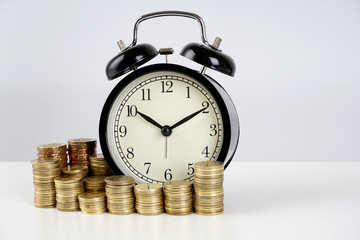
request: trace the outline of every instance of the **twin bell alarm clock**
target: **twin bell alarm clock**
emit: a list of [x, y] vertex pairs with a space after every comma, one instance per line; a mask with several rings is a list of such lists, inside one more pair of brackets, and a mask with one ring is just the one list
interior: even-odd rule
[[[99, 137], [102, 151], [107, 162], [114, 174], [132, 176], [137, 183], [162, 183], [172, 180], [193, 180], [194, 174], [194, 163], [201, 161], [220, 161], [224, 163], [224, 168], [228, 167], [235, 153], [239, 138], [239, 120], [234, 104], [227, 93], [216, 80], [204, 73], [208, 67], [229, 76], [234, 76], [236, 67], [233, 59], [219, 50], [220, 38], [216, 38], [212, 45], [207, 40], [204, 21], [197, 15], [189, 12], [171, 11], [162, 11], [141, 16], [135, 23], [132, 43], [126, 47], [122, 40], [118, 42], [121, 52], [110, 60], [106, 68], [107, 79], [112, 80], [122, 77], [119, 82], [111, 92], [105, 103], [101, 114], [99, 128]], [[200, 25], [202, 44], [196, 43], [188, 43], [179, 54], [201, 65], [201, 71], [167, 62], [167, 55], [172, 54], [174, 49], [168, 48], [158, 49], [147, 43], [137, 44], [138, 25], [145, 20], [169, 16], [184, 17], [196, 20]], [[143, 65], [159, 55], [166, 55], [166, 63]]]

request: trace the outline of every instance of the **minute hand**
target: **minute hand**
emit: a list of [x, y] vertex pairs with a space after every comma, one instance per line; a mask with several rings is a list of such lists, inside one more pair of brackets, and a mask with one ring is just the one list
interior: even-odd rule
[[186, 117], [181, 120], [173, 125], [172, 127], [171, 125], [171, 129], [173, 129], [178, 126], [188, 121], [192, 118], [194, 117], [206, 109], [206, 108], [207, 107], [203, 108]]

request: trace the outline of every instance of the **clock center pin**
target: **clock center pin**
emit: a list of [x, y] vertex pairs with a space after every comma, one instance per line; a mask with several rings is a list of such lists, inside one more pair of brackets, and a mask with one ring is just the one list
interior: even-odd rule
[[172, 130], [170, 126], [166, 125], [162, 127], [161, 132], [163, 136], [167, 137], [171, 135], [172, 134]]

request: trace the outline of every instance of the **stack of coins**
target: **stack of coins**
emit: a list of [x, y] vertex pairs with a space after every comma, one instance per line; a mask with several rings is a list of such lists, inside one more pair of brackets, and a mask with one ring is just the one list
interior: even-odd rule
[[37, 154], [39, 162], [42, 162], [50, 160], [57, 160], [60, 162], [60, 166], [63, 167], [63, 166], [67, 166], [67, 147], [65, 143], [51, 143], [49, 144], [45, 144], [37, 146], [38, 154]]
[[164, 212], [163, 199], [163, 189], [161, 184], [149, 183], [145, 183], [143, 184], [139, 184], [134, 187], [135, 199], [136, 199], [135, 204], [137, 212], [142, 215], [155, 215], [160, 214]]
[[83, 179], [83, 180], [85, 184], [85, 190], [88, 192], [92, 192], [97, 191], [104, 192], [105, 190], [105, 179], [104, 181], [105, 176], [90, 176], [92, 177], [87, 177]]
[[222, 162], [214, 161], [202, 161], [194, 164], [194, 203], [195, 213], [202, 215], [215, 215], [223, 213], [224, 209], [223, 198], [224, 200], [223, 181], [224, 166]]
[[33, 169], [33, 173], [34, 195], [34, 202], [36, 207], [40, 207], [44, 208], [49, 207], [55, 207], [55, 191], [54, 178], [55, 178], [61, 175], [60, 164], [58, 160], [49, 161], [45, 162], [39, 162], [37, 158], [31, 161]]
[[112, 175], [112, 173], [106, 162], [104, 157], [103, 154], [98, 154], [95, 156], [90, 156], [90, 169], [91, 175], [96, 176], [108, 176]]
[[104, 213], [107, 211], [106, 204], [106, 200], [105, 193], [103, 192], [86, 192], [78, 195], [79, 203], [80, 208], [82, 213], [87, 214], [99, 214]]
[[88, 167], [86, 166], [78, 165], [70, 166], [71, 165], [61, 168], [61, 170], [64, 176], [66, 176], [78, 178], [84, 178], [88, 176]]
[[193, 199], [192, 182], [184, 180], [173, 180], [175, 181], [166, 182], [164, 185], [165, 207], [166, 213], [173, 215], [187, 215], [193, 213]]
[[62, 176], [54, 179], [55, 183], [56, 193], [56, 208], [62, 211], [75, 211], [80, 210], [79, 207], [78, 195], [84, 192], [84, 185], [82, 179], [70, 177], [68, 176]]
[[96, 154], [96, 139], [88, 138], [79, 138], [75, 139], [72, 139], [68, 140], [68, 144], [69, 161], [70, 165], [81, 165], [86, 166], [90, 165], [90, 161], [89, 157], [91, 156], [95, 156]]
[[129, 214], [135, 212], [135, 199], [133, 189], [135, 185], [135, 181], [132, 177], [121, 175], [117, 175], [115, 176], [109, 176], [105, 178], [106, 185], [105, 189], [107, 200], [107, 207], [109, 212], [113, 214]]

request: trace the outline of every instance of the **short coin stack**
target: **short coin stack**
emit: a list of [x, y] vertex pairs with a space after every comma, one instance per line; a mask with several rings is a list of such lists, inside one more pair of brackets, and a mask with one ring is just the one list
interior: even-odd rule
[[165, 207], [166, 213], [173, 215], [187, 215], [193, 213], [193, 199], [192, 182], [184, 180], [173, 180], [175, 181], [166, 182], [164, 185]]
[[105, 189], [107, 200], [107, 207], [109, 212], [113, 214], [129, 214], [135, 212], [135, 199], [133, 190], [135, 185], [135, 182], [133, 178], [129, 176], [119, 175], [109, 176], [104, 179], [106, 183]]
[[75, 139], [72, 139], [68, 140], [68, 145], [69, 161], [70, 165], [81, 165], [86, 166], [90, 165], [90, 161], [89, 157], [91, 156], [95, 156], [96, 154], [96, 139], [90, 138], [79, 138]]
[[56, 200], [55, 196], [56, 196], [55, 191], [54, 178], [61, 176], [60, 165], [59, 161], [55, 160], [49, 160], [46, 162], [39, 162], [37, 158], [31, 161], [33, 169], [33, 173], [34, 195], [34, 202], [36, 207], [40, 207], [44, 208], [49, 207], [55, 207]]
[[78, 195], [84, 192], [84, 185], [82, 180], [83, 179], [66, 176], [62, 176], [54, 179], [55, 183], [56, 193], [56, 208], [62, 211], [75, 211], [79, 210], [79, 206]]
[[99, 214], [104, 213], [107, 211], [106, 204], [106, 197], [104, 192], [86, 192], [78, 195], [79, 203], [80, 208], [82, 213], [87, 214]]
[[98, 154], [95, 156], [90, 156], [90, 169], [91, 175], [96, 176], [108, 176], [112, 175], [112, 173], [106, 162], [105, 158], [104, 158], [103, 154]]
[[84, 178], [88, 176], [88, 167], [86, 166], [78, 165], [70, 166], [71, 165], [61, 168], [61, 170], [64, 176], [66, 176], [78, 178]]
[[195, 213], [202, 215], [215, 215], [223, 213], [224, 209], [223, 198], [224, 200], [223, 181], [224, 166], [222, 162], [214, 161], [202, 161], [194, 164], [194, 203]]
[[149, 183], [145, 183], [143, 184], [139, 184], [134, 187], [134, 191], [136, 200], [136, 209], [139, 214], [146, 215], [155, 215], [160, 214], [164, 212], [163, 199], [163, 189], [161, 184]]
[[51, 160], [57, 160], [60, 162], [60, 166], [63, 167], [67, 165], [67, 147], [65, 143], [49, 143], [51, 144], [47, 144], [39, 145], [37, 148], [38, 152], [37, 156], [38, 156], [39, 163], [40, 162]]
[[104, 192], [105, 190], [105, 182], [104, 180], [105, 176], [91, 176], [83, 179], [83, 180], [85, 184], [85, 188], [87, 192]]

